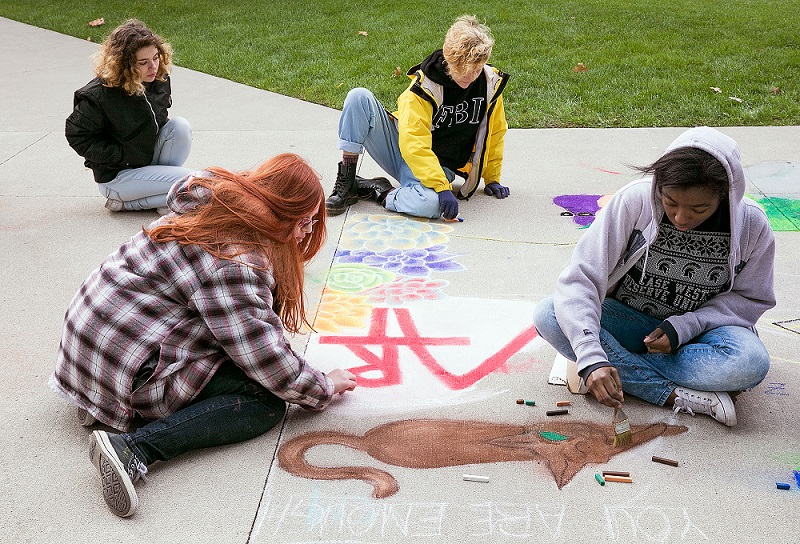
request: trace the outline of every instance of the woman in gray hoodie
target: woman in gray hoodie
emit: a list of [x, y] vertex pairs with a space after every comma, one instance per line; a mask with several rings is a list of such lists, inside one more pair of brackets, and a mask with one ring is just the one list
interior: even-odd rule
[[752, 388], [763, 380], [769, 368], [769, 355], [753, 328], [762, 314], [775, 305], [773, 283], [774, 237], [765, 213], [745, 195], [745, 178], [736, 141], [709, 127], [697, 127], [682, 133], [656, 162], [639, 170], [649, 175], [620, 189], [609, 202], [579, 241], [567, 268], [559, 275], [554, 296], [540, 302], [533, 320], [540, 335], [564, 356], [576, 362], [581, 382], [602, 404], [618, 408], [623, 401], [623, 391], [657, 405], [672, 405], [676, 411], [707, 414], [728, 426], [736, 425], [736, 413], [730, 393]]

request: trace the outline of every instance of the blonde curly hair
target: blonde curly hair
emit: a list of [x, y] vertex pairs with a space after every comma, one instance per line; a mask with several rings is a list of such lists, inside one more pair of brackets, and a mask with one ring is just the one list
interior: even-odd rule
[[446, 35], [443, 47], [443, 54], [449, 73], [459, 75], [471, 72], [477, 67], [486, 63], [490, 57], [494, 43], [494, 39], [489, 28], [485, 25], [481, 24], [475, 16], [463, 15], [456, 19], [455, 23], [451, 26]]
[[165, 81], [172, 68], [171, 64], [172, 52], [170, 45], [164, 42], [162, 38], [153, 32], [141, 21], [134, 19], [129, 19], [115, 29], [102, 44], [95, 56], [95, 73], [103, 82], [105, 86], [123, 88], [130, 95], [141, 95], [145, 92], [141, 77], [135, 67], [137, 61], [136, 56], [137, 52], [144, 47], [155, 46], [159, 54], [160, 60], [156, 80]]

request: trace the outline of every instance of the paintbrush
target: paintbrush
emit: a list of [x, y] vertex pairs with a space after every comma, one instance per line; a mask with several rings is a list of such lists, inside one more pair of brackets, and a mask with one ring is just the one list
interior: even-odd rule
[[614, 447], [622, 447], [630, 445], [632, 440], [631, 428], [629, 420], [627, 416], [621, 408], [615, 408], [612, 421], [612, 425], [614, 429]]

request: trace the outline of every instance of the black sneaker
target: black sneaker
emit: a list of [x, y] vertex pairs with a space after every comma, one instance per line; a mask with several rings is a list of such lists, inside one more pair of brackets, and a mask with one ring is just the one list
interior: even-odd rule
[[89, 456], [91, 461], [97, 469], [100, 475], [104, 500], [115, 515], [122, 517], [132, 516], [138, 505], [138, 498], [133, 484], [140, 479], [146, 480], [147, 468], [134, 453], [120, 435], [110, 434], [105, 431], [94, 431], [90, 438]]
[[359, 176], [355, 176], [355, 181], [358, 195], [360, 199], [371, 200], [383, 204], [387, 193], [394, 189], [390, 181], [384, 177], [370, 178], [363, 178]]
[[345, 164], [341, 161], [338, 165], [338, 170], [333, 193], [327, 198], [325, 203], [327, 214], [333, 216], [341, 214], [350, 206], [358, 201], [358, 196], [355, 181], [356, 163]]

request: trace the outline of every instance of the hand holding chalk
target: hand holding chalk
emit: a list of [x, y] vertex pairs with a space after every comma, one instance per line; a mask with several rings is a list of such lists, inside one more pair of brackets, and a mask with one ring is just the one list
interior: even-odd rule
[[333, 381], [334, 387], [334, 393], [342, 394], [346, 391], [350, 391], [354, 390], [357, 384], [356, 381], [356, 376], [348, 370], [336, 369], [327, 373], [327, 376]]
[[663, 332], [661, 328], [656, 328], [655, 330], [646, 336], [643, 341], [649, 353], [671, 353], [672, 349], [668, 336]]

